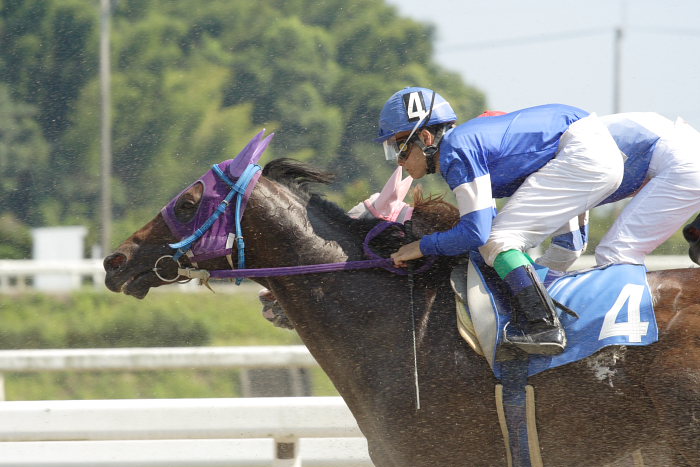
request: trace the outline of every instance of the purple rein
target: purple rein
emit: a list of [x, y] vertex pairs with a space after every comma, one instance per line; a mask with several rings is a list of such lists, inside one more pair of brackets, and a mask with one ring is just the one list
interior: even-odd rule
[[416, 274], [426, 271], [434, 264], [436, 257], [432, 256], [418, 269], [411, 271], [406, 268], [400, 268], [394, 267], [392, 258], [382, 258], [370, 248], [369, 243], [382, 232], [393, 225], [402, 225], [395, 222], [381, 222], [368, 232], [363, 244], [364, 253], [371, 259], [334, 263], [329, 263], [310, 265], [264, 268], [221, 270], [210, 271], [210, 278], [241, 278], [264, 277], [295, 275], [375, 268], [382, 268], [401, 275], [406, 275], [412, 272]]

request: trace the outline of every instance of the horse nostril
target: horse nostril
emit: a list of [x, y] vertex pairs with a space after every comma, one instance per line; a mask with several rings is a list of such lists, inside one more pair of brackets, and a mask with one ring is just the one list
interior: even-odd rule
[[127, 257], [121, 253], [114, 253], [104, 259], [103, 264], [105, 271], [113, 271], [118, 269], [124, 265], [127, 261]]

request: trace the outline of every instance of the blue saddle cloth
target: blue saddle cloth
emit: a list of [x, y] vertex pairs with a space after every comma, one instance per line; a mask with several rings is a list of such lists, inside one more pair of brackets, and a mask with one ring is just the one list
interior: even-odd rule
[[[612, 345], [648, 345], [658, 340], [658, 329], [646, 276], [646, 269], [643, 265], [631, 264], [615, 264], [564, 274], [536, 265], [537, 272], [552, 297], [578, 313], [579, 319], [557, 310], [567, 335], [567, 348], [562, 354], [554, 356], [530, 356], [528, 366], [528, 377], [543, 371], [583, 359], [603, 348]], [[471, 253], [470, 259], [480, 274], [494, 309], [499, 332], [493, 351], [497, 351], [503, 340], [502, 330], [511, 317], [509, 294], [503, 281], [499, 279], [494, 270], [485, 264], [479, 253]], [[494, 353], [493, 370], [496, 377], [501, 378], [505, 363], [497, 361]]]

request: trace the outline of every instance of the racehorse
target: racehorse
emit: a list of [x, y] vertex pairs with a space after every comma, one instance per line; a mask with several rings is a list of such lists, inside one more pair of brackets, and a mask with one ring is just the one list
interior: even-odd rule
[[[442, 257], [425, 274], [405, 276], [378, 268], [253, 279], [272, 291], [286, 311], [301, 339], [337, 388], [367, 439], [370, 456], [377, 467], [494, 466], [507, 464], [494, 398], [495, 377], [485, 359], [476, 354], [460, 337], [456, 324], [454, 295], [448, 283], [453, 259]], [[529, 380], [536, 389], [538, 432], [544, 466], [602, 466], [640, 449], [662, 445], [668, 465], [700, 465], [700, 348], [700, 303], [697, 296], [700, 268], [648, 273], [660, 332], [659, 342], [645, 347], [609, 347], [584, 360], [538, 374]], [[329, 182], [329, 174], [289, 160], [274, 160], [266, 165], [247, 202], [241, 226], [246, 243], [246, 266], [251, 269], [363, 260], [363, 238], [380, 221], [351, 219], [341, 208], [307, 189], [311, 182]], [[141, 298], [153, 287], [164, 285], [177, 266], [158, 261], [175, 251], [170, 245], [182, 239], [172, 232], [162, 212], [122, 243], [104, 262], [108, 289]], [[383, 252], [390, 252], [409, 237], [451, 227], [459, 214], [436, 202], [416, 205], [412, 225], [405, 230], [392, 226], [375, 246]], [[174, 216], [188, 221], [203, 201], [203, 187], [196, 183], [180, 194], [174, 204]], [[201, 260], [196, 266], [208, 270], [231, 269], [226, 257]], [[188, 266], [187, 256], [180, 258]]]

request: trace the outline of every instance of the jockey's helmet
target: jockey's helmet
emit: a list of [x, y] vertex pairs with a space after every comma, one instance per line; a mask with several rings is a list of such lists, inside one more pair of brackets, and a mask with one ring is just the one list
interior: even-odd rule
[[395, 160], [399, 149], [395, 143], [395, 134], [411, 130], [410, 139], [419, 128], [441, 124], [455, 122], [458, 118], [449, 103], [435, 91], [420, 87], [407, 87], [393, 94], [385, 104], [380, 114], [378, 136], [374, 141], [384, 143], [385, 156], [389, 160]]

